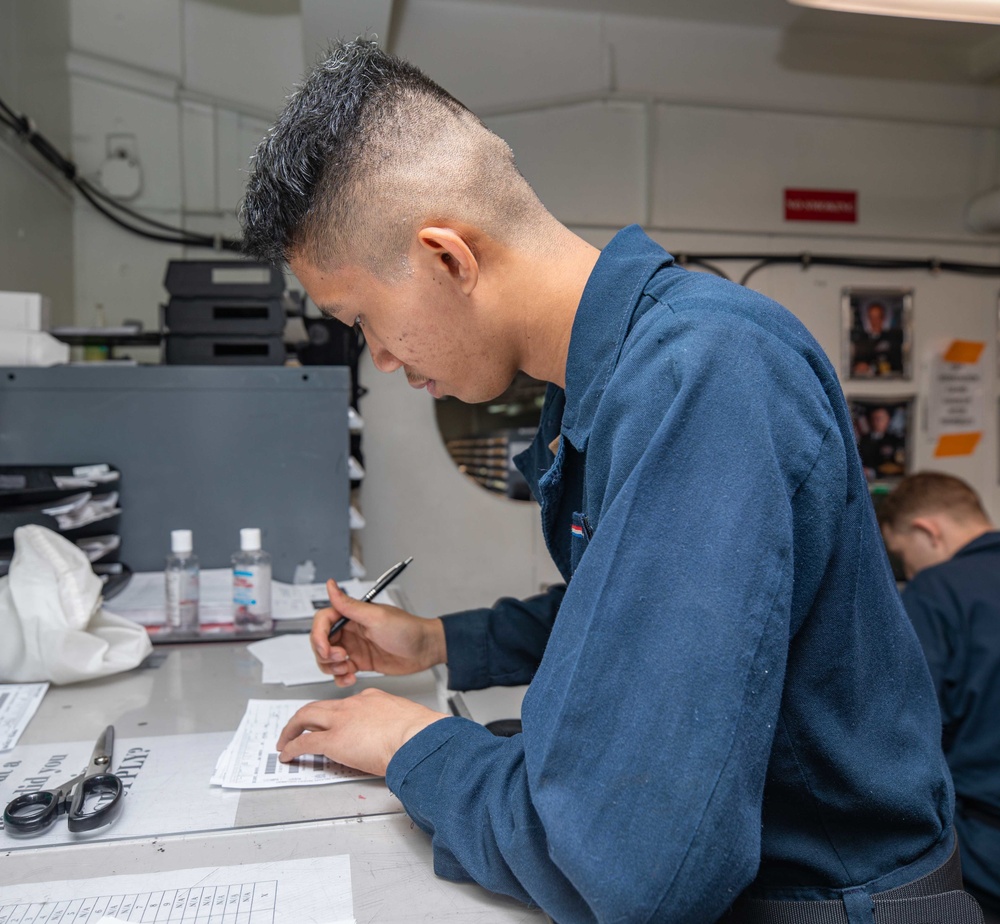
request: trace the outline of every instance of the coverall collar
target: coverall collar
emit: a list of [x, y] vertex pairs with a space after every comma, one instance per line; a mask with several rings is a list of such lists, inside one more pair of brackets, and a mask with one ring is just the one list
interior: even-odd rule
[[585, 287], [572, 328], [567, 364], [565, 409], [562, 420], [562, 433], [579, 452], [585, 450], [597, 408], [617, 362], [628, 331], [630, 321], [648, 281], [660, 267], [672, 263], [673, 259], [637, 225], [631, 225], [618, 232], [602, 251]]

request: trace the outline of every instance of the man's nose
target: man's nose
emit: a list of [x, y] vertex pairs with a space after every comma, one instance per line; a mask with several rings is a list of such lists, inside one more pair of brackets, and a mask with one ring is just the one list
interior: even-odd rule
[[393, 372], [402, 367], [403, 363], [399, 360], [375, 338], [371, 337], [369, 331], [365, 331], [366, 339], [372, 358], [374, 365], [380, 372], [389, 373]]

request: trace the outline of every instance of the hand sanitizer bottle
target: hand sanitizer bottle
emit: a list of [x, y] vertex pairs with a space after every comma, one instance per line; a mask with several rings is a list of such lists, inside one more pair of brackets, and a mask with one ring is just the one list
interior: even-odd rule
[[240, 540], [241, 550], [232, 556], [233, 590], [233, 621], [237, 630], [271, 630], [273, 623], [271, 613], [271, 560], [269, 554], [261, 550], [261, 530], [254, 528], [240, 529]]
[[171, 553], [167, 558], [165, 571], [166, 615], [166, 626], [171, 629], [194, 631], [199, 628], [199, 562], [193, 551], [192, 534], [191, 530], [172, 530], [171, 535]]

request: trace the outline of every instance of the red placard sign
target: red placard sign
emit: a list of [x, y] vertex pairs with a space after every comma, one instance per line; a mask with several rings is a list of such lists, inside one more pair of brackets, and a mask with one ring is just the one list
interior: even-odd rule
[[784, 189], [785, 221], [842, 222], [857, 223], [857, 191], [803, 189]]

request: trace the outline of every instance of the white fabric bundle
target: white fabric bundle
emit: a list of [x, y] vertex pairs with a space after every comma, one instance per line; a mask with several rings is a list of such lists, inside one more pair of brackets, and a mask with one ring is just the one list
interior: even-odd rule
[[27, 525], [14, 530], [15, 551], [7, 577], [0, 578], [0, 682], [48, 682], [66, 684], [125, 671], [137, 666], [153, 649], [143, 626], [102, 610], [101, 580], [93, 571], [85, 553], [62, 536], [39, 525]]

